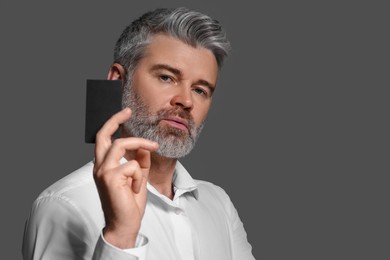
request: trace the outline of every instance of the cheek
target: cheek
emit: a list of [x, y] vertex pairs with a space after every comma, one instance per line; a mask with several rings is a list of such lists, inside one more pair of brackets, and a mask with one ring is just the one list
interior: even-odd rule
[[193, 112], [193, 117], [196, 124], [198, 126], [202, 123], [204, 122], [207, 117], [209, 111], [210, 105], [211, 104], [200, 104], [197, 106], [195, 105]]
[[138, 88], [138, 93], [142, 100], [148, 107], [150, 111], [151, 112], [155, 112], [165, 107], [166, 107], [167, 103], [169, 103], [169, 98], [162, 94], [164, 94], [165, 93], [160, 93], [158, 90], [145, 85], [146, 86], [140, 86], [139, 90]]

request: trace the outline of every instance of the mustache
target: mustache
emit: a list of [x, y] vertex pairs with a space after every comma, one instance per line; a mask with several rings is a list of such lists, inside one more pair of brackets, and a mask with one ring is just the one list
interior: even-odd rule
[[168, 118], [174, 116], [179, 117], [186, 120], [188, 123], [188, 127], [189, 129], [193, 129], [195, 124], [192, 116], [189, 112], [179, 107], [180, 108], [174, 107], [176, 108], [167, 109], [163, 109], [158, 111], [156, 115], [157, 119], [157, 123], [158, 122], [166, 118]]
[[161, 119], [172, 116], [176, 116], [187, 120], [193, 122], [193, 118], [191, 114], [187, 111], [180, 108], [173, 108], [169, 109], [163, 109], [157, 112], [157, 116], [160, 120]]

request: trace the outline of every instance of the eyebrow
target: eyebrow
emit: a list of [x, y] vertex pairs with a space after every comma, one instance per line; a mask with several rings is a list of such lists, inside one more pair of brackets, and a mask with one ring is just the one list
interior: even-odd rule
[[178, 69], [166, 64], [155, 64], [155, 66], [154, 64], [150, 70], [152, 71], [163, 70], [167, 70], [174, 74], [178, 77], [182, 77], [182, 72]]
[[205, 80], [198, 80], [197, 83], [198, 84], [205, 86], [210, 89], [210, 91], [212, 95], [214, 91], [216, 86]]
[[[150, 70], [150, 71], [165, 70], [166, 70], [172, 73], [179, 78], [182, 78], [182, 72], [178, 69], [166, 64], [154, 64]], [[210, 89], [211, 93], [213, 93], [215, 89], [216, 86], [208, 81], [203, 79], [199, 79], [195, 84], [200, 85], [202, 85]]]

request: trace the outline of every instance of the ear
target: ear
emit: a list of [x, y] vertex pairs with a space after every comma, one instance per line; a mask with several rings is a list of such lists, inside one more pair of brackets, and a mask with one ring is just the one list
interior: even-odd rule
[[125, 79], [126, 71], [124, 67], [118, 63], [113, 63], [115, 64], [112, 64], [108, 73], [107, 79], [110, 80], [123, 80]]

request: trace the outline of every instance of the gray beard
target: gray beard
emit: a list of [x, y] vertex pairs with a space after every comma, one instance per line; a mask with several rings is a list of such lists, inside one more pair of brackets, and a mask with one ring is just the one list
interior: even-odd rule
[[[147, 139], [157, 142], [160, 146], [156, 152], [161, 156], [169, 158], [182, 158], [191, 152], [204, 126], [204, 122], [203, 121], [199, 127], [196, 127], [193, 119], [190, 113], [180, 107], [176, 107], [171, 109], [163, 109], [154, 114], [150, 112], [148, 108], [131, 86], [125, 86], [122, 107], [131, 107], [132, 113], [131, 118], [126, 122], [124, 124], [124, 129], [129, 135]], [[166, 127], [159, 125], [161, 120], [172, 116], [178, 116], [187, 120], [188, 122], [188, 131], [172, 127]]]

